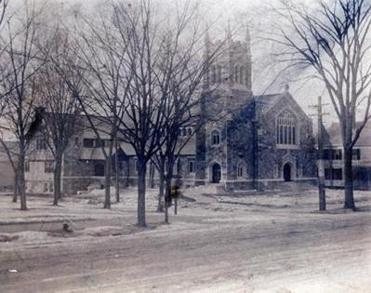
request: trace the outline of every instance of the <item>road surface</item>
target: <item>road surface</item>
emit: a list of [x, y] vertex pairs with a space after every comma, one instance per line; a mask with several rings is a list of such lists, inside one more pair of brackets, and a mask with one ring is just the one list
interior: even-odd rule
[[169, 226], [162, 225], [130, 235], [123, 235], [95, 237], [73, 237], [67, 241], [56, 237], [46, 243], [42, 241], [20, 247], [9, 243], [7, 249], [0, 250], [0, 292], [189, 292], [371, 292], [371, 215], [369, 211], [354, 213], [322, 214], [284, 209], [260, 208], [247, 208], [242, 205], [220, 204], [211, 208], [206, 205], [191, 209], [183, 209], [180, 216]]

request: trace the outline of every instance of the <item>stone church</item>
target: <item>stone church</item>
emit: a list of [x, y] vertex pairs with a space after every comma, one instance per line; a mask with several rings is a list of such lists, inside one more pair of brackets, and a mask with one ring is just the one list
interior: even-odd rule
[[[188, 141], [178, 158], [174, 173], [180, 176], [185, 187], [189, 186], [213, 184], [225, 190], [237, 190], [275, 188], [285, 182], [316, 182], [316, 156], [311, 121], [291, 95], [287, 86], [283, 92], [277, 94], [256, 96], [252, 92], [252, 61], [249, 32], [243, 41], [234, 41], [230, 35], [227, 38], [226, 48], [209, 67], [209, 71], [204, 78], [202, 100], [200, 112], [203, 116], [201, 127], [188, 127], [181, 130], [181, 139]], [[99, 141], [82, 115], [78, 124], [86, 126], [77, 129], [63, 157], [62, 186], [64, 192], [73, 193], [94, 186], [104, 187], [104, 157], [101, 148], [106, 139]], [[53, 160], [40, 134], [35, 137], [35, 146], [27, 161], [26, 178], [28, 192], [46, 193], [52, 192], [52, 172]], [[120, 182], [124, 186], [135, 185], [137, 178], [136, 157], [134, 151], [130, 145], [122, 141], [118, 150]], [[153, 164], [148, 165], [148, 186], [155, 187], [159, 181]], [[212, 42], [207, 39], [205, 54], [209, 54], [216, 46], [220, 46], [221, 42]]]
[[[231, 35], [227, 36], [227, 48], [222, 55], [217, 58], [210, 67], [210, 70], [205, 78], [203, 107], [200, 111], [208, 118], [207, 122], [196, 135], [196, 148], [195, 159], [196, 165], [195, 178], [196, 184], [214, 183], [223, 185], [225, 189], [230, 190], [273, 188], [282, 182], [294, 181], [299, 182], [316, 182], [316, 157], [312, 126], [312, 122], [290, 94], [288, 85], [281, 93], [269, 95], [254, 96], [252, 92], [252, 61], [249, 32], [247, 31], [245, 41], [233, 41]], [[219, 44], [206, 39], [206, 54]]]

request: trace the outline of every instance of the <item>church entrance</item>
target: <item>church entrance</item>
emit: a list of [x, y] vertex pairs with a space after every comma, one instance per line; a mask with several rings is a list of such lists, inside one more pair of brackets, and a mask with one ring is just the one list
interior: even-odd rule
[[292, 181], [291, 174], [291, 165], [288, 163], [287, 162], [284, 166], [283, 171], [283, 175], [285, 183], [286, 182]]
[[219, 164], [215, 163], [212, 167], [212, 183], [219, 183], [221, 179], [221, 168]]

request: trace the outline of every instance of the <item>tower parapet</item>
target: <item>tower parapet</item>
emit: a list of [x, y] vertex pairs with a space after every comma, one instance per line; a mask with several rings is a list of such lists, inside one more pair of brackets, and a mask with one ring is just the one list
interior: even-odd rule
[[[217, 85], [229, 86], [232, 89], [249, 92], [251, 93], [252, 89], [252, 67], [251, 44], [249, 29], [247, 28], [245, 40], [234, 40], [230, 29], [228, 25], [225, 41], [219, 40], [212, 42], [207, 34], [205, 40], [205, 56], [212, 59], [207, 75], [205, 79], [210, 86]], [[210, 58], [210, 52], [218, 52], [217, 56]]]

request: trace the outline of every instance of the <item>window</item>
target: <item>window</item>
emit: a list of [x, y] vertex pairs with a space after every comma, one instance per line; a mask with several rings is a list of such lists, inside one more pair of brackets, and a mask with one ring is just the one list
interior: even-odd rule
[[237, 84], [239, 80], [239, 67], [237, 66], [235, 66], [234, 80]]
[[105, 147], [105, 140], [97, 139], [95, 141], [95, 147], [99, 148], [101, 147]]
[[[324, 159], [327, 160], [341, 160], [343, 159], [342, 150], [340, 149], [325, 149], [324, 152]], [[352, 160], [360, 160], [361, 158], [361, 150], [359, 149], [353, 149], [352, 158]]]
[[242, 164], [240, 164], [237, 169], [237, 176], [239, 177], [243, 177], [244, 175], [244, 169]]
[[244, 84], [244, 70], [245, 72], [244, 66], [241, 66], [240, 69], [240, 77], [239, 75], [240, 79], [240, 84]]
[[220, 83], [222, 82], [222, 67], [221, 65], [217, 65], [217, 82]]
[[194, 173], [195, 171], [195, 164], [194, 160], [189, 160], [188, 163], [188, 172], [190, 173]]
[[47, 173], [52, 173], [54, 169], [54, 162], [52, 161], [45, 161], [44, 166], [44, 172]]
[[214, 145], [219, 145], [220, 143], [220, 136], [219, 131], [215, 130], [214, 130], [211, 135], [211, 144]]
[[216, 67], [217, 66], [213, 65], [211, 67], [211, 83], [216, 83], [217, 81], [217, 74]]
[[328, 180], [341, 180], [343, 179], [342, 170], [341, 168], [335, 168], [337, 169], [331, 168], [326, 168], [325, 171], [325, 179]]
[[105, 176], [105, 165], [102, 163], [96, 163], [94, 167], [94, 176], [97, 176], [101, 177]]
[[361, 158], [361, 156], [360, 149], [353, 149], [352, 160], [360, 160]]
[[187, 129], [186, 128], [182, 128], [182, 134], [183, 136], [187, 136]]
[[297, 143], [296, 122], [296, 120], [294, 116], [289, 112], [283, 112], [277, 119], [276, 140], [277, 144], [284, 145], [296, 145]]
[[48, 192], [48, 183], [44, 183], [43, 193], [44, 192]]
[[342, 160], [342, 150], [331, 150], [333, 151], [332, 158], [334, 160]]
[[92, 139], [84, 138], [83, 141], [83, 146], [87, 148], [94, 148], [94, 139]]
[[44, 138], [40, 137], [39, 136], [36, 140], [36, 149], [39, 150], [45, 150], [46, 148], [46, 142]]
[[325, 149], [324, 152], [324, 159], [327, 160], [342, 160], [342, 150], [340, 149], [337, 150], [333, 149]]
[[191, 136], [192, 136], [193, 131], [192, 128], [188, 128], [188, 135]]

